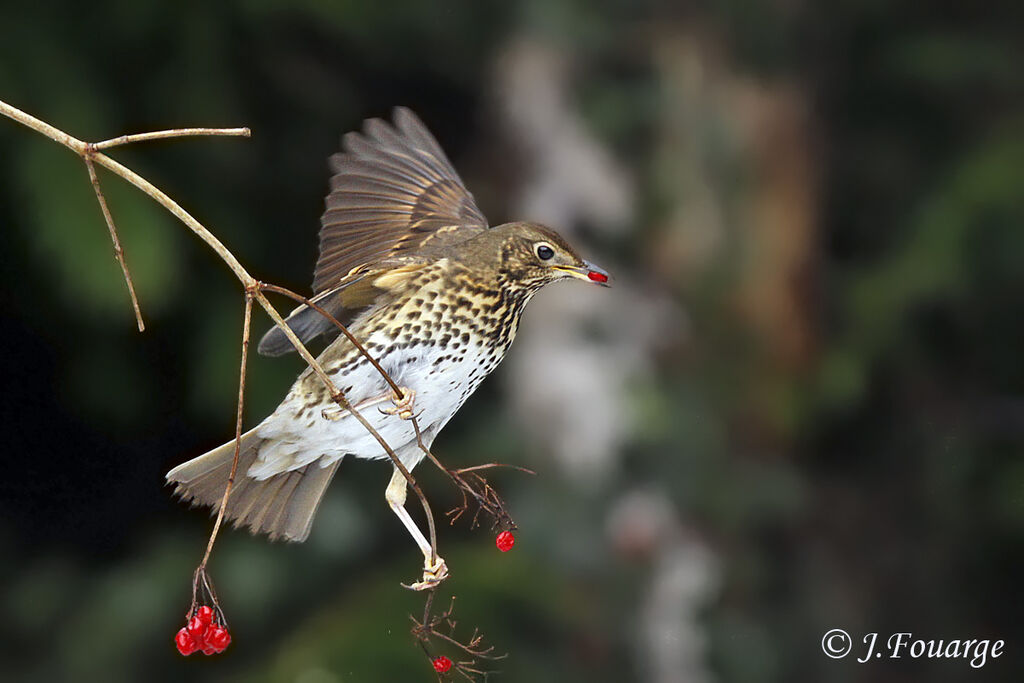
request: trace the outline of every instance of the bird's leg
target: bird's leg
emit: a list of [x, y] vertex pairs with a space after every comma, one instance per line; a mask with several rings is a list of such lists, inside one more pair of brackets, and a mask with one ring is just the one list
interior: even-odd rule
[[391, 398], [394, 407], [390, 408], [382, 408], [381, 412], [388, 414], [396, 415], [405, 420], [410, 420], [413, 416], [413, 404], [415, 397], [415, 392], [404, 386], [400, 388], [402, 394], [401, 398], [392, 391]]
[[405, 477], [396, 467], [385, 494], [387, 502], [392, 510], [405, 526], [424, 555], [424, 567], [422, 580], [405, 587], [415, 590], [423, 590], [435, 587], [448, 576], [448, 570], [445, 562], [439, 555], [435, 555], [430, 544], [417, 527], [404, 506], [407, 490], [407, 483]]

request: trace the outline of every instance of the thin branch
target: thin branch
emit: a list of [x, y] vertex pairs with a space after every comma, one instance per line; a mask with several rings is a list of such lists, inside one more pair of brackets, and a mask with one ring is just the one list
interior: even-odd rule
[[255, 284], [255, 280], [244, 268], [233, 254], [211, 233], [198, 221], [165, 193], [141, 176], [108, 156], [98, 152], [88, 143], [69, 135], [63, 131], [0, 100], [0, 113], [46, 136], [73, 151], [83, 158], [89, 157], [98, 165], [104, 167], [136, 187], [149, 196], [175, 216], [210, 247], [226, 264], [247, 289]]
[[235, 432], [235, 445], [231, 468], [216, 520], [204, 555], [200, 566], [205, 567], [208, 561], [225, 514], [230, 493], [232, 489], [237, 470], [240, 453], [244, 397], [246, 382], [246, 375], [253, 296], [247, 290], [245, 300], [242, 341], [240, 376], [237, 402]]
[[120, 265], [130, 296], [139, 332], [143, 332], [145, 327], [132, 279], [124, 256], [124, 252], [119, 240], [118, 234], [110, 211], [101, 188], [94, 164], [89, 156], [83, 157], [90, 179], [91, 183], [110, 233], [116, 258]]
[[536, 472], [530, 469], [521, 466], [502, 463], [492, 462], [458, 469], [457, 472], [462, 473], [473, 472], [479, 470], [498, 468], [502, 468], [513, 469], [531, 475], [536, 475]]
[[122, 145], [145, 141], [170, 138], [196, 136], [230, 136], [251, 137], [251, 130], [245, 126], [240, 128], [195, 128], [173, 129], [121, 136], [102, 141], [91, 145], [94, 150], [100, 150]]

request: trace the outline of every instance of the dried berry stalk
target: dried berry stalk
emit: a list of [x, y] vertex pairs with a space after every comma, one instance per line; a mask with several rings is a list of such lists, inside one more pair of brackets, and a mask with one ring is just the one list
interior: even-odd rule
[[500, 661], [508, 657], [507, 653], [495, 654], [495, 646], [485, 644], [483, 634], [475, 627], [469, 639], [463, 642], [453, 637], [457, 624], [454, 612], [456, 599], [453, 595], [446, 610], [438, 614], [431, 614], [435, 594], [432, 590], [427, 596], [422, 619], [418, 620], [410, 614], [413, 625], [411, 632], [420, 644], [425, 654], [439, 674], [446, 673], [451, 666], [442, 671], [438, 670], [437, 663], [444, 656], [435, 656], [431, 651], [434, 638], [438, 639], [462, 651], [467, 658], [452, 662], [448, 660], [449, 665], [454, 664], [454, 671], [470, 681], [484, 680], [497, 670], [489, 668], [489, 663]]

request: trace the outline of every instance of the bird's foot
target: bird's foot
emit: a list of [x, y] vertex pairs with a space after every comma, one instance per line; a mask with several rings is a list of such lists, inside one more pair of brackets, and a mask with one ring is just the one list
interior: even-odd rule
[[402, 419], [409, 420], [413, 418], [413, 405], [415, 397], [415, 392], [407, 387], [400, 387], [402, 394], [401, 399], [392, 391], [391, 400], [395, 407], [387, 408], [382, 408], [380, 411], [386, 414], [397, 415]]
[[425, 560], [422, 580], [409, 585], [401, 584], [406, 588], [417, 591], [433, 589], [448, 577], [448, 569], [446, 563], [440, 556], [436, 556], [436, 559], [432, 563], [428, 557]]

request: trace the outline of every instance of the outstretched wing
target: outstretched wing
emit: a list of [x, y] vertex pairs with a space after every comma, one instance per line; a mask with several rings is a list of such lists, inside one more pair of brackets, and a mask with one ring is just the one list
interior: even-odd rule
[[[348, 133], [343, 140], [344, 152], [331, 156], [332, 176], [320, 233], [320, 251], [314, 274], [313, 300], [346, 325], [359, 310], [375, 303], [379, 290], [367, 285], [366, 274], [372, 272], [377, 276], [393, 267], [406, 265], [420, 250], [461, 242], [487, 229], [487, 222], [433, 136], [410, 110], [401, 107], [394, 109], [394, 125], [376, 118], [366, 121], [363, 133]], [[304, 343], [325, 332], [337, 331], [333, 324], [316, 311], [302, 305], [289, 315], [287, 323]], [[262, 338], [258, 348], [262, 355], [277, 356], [294, 350], [282, 331], [274, 327]]]
[[320, 252], [314, 275], [313, 292], [319, 293], [336, 285], [355, 268], [393, 257], [414, 254], [424, 248], [459, 242], [487, 229], [487, 223], [470, 194], [432, 135], [410, 110], [399, 107], [394, 111], [394, 126], [376, 118], [366, 121], [363, 134], [349, 133], [344, 138], [345, 151], [330, 158], [333, 175], [320, 230]]

